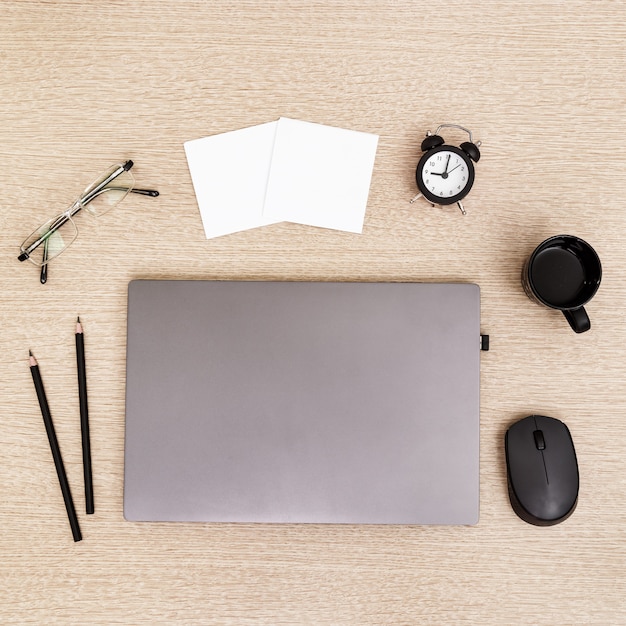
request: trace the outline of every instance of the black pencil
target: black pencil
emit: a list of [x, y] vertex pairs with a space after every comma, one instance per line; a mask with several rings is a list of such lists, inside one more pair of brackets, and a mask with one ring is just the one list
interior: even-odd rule
[[82, 325], [78, 317], [76, 327], [76, 349], [78, 380], [80, 412], [82, 444], [85, 496], [86, 514], [93, 514], [95, 509], [94, 502], [90, 442], [88, 411], [86, 375], [84, 349], [84, 339]]
[[29, 351], [31, 372], [51, 450], [66, 508], [69, 521], [73, 536], [75, 542], [80, 541], [82, 537], [69, 485], [64, 467], [58, 442], [54, 428], [49, 408], [37, 362], [31, 351]]

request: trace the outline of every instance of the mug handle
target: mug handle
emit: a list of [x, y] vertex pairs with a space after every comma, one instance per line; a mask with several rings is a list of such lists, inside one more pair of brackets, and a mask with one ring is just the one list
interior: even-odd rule
[[583, 306], [576, 309], [564, 310], [562, 311], [570, 326], [575, 333], [582, 333], [588, 331], [590, 328], [590, 320]]

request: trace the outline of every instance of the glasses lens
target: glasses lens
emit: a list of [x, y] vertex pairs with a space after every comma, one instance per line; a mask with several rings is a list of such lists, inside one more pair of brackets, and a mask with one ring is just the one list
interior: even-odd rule
[[134, 177], [130, 172], [123, 169], [122, 165], [116, 165], [104, 173], [85, 190], [80, 200], [82, 206], [93, 215], [98, 216], [102, 215], [108, 211], [124, 199], [134, 186]]
[[28, 237], [24, 242], [21, 247], [22, 252], [27, 252], [31, 246], [41, 241], [39, 245], [29, 253], [28, 260], [36, 265], [40, 266], [50, 261], [60, 254], [76, 239], [78, 232], [74, 221], [65, 213], [46, 223]]

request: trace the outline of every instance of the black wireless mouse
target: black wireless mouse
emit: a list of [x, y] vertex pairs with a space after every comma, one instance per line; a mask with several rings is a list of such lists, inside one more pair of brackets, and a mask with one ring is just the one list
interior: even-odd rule
[[517, 422], [510, 427], [505, 436], [505, 447], [509, 496], [514, 511], [523, 520], [533, 525], [544, 526], [557, 524], [568, 518], [576, 508], [579, 488], [579, 477], [577, 459], [569, 429], [563, 422], [547, 416], [531, 415]]

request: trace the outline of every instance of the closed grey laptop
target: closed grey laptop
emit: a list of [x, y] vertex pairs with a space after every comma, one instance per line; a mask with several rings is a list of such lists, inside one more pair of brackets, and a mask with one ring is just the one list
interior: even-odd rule
[[471, 284], [184, 281], [138, 280], [129, 284], [127, 356], [124, 515], [130, 521], [274, 522], [405, 524], [476, 524], [479, 516], [479, 408], [480, 298], [478, 286]]

